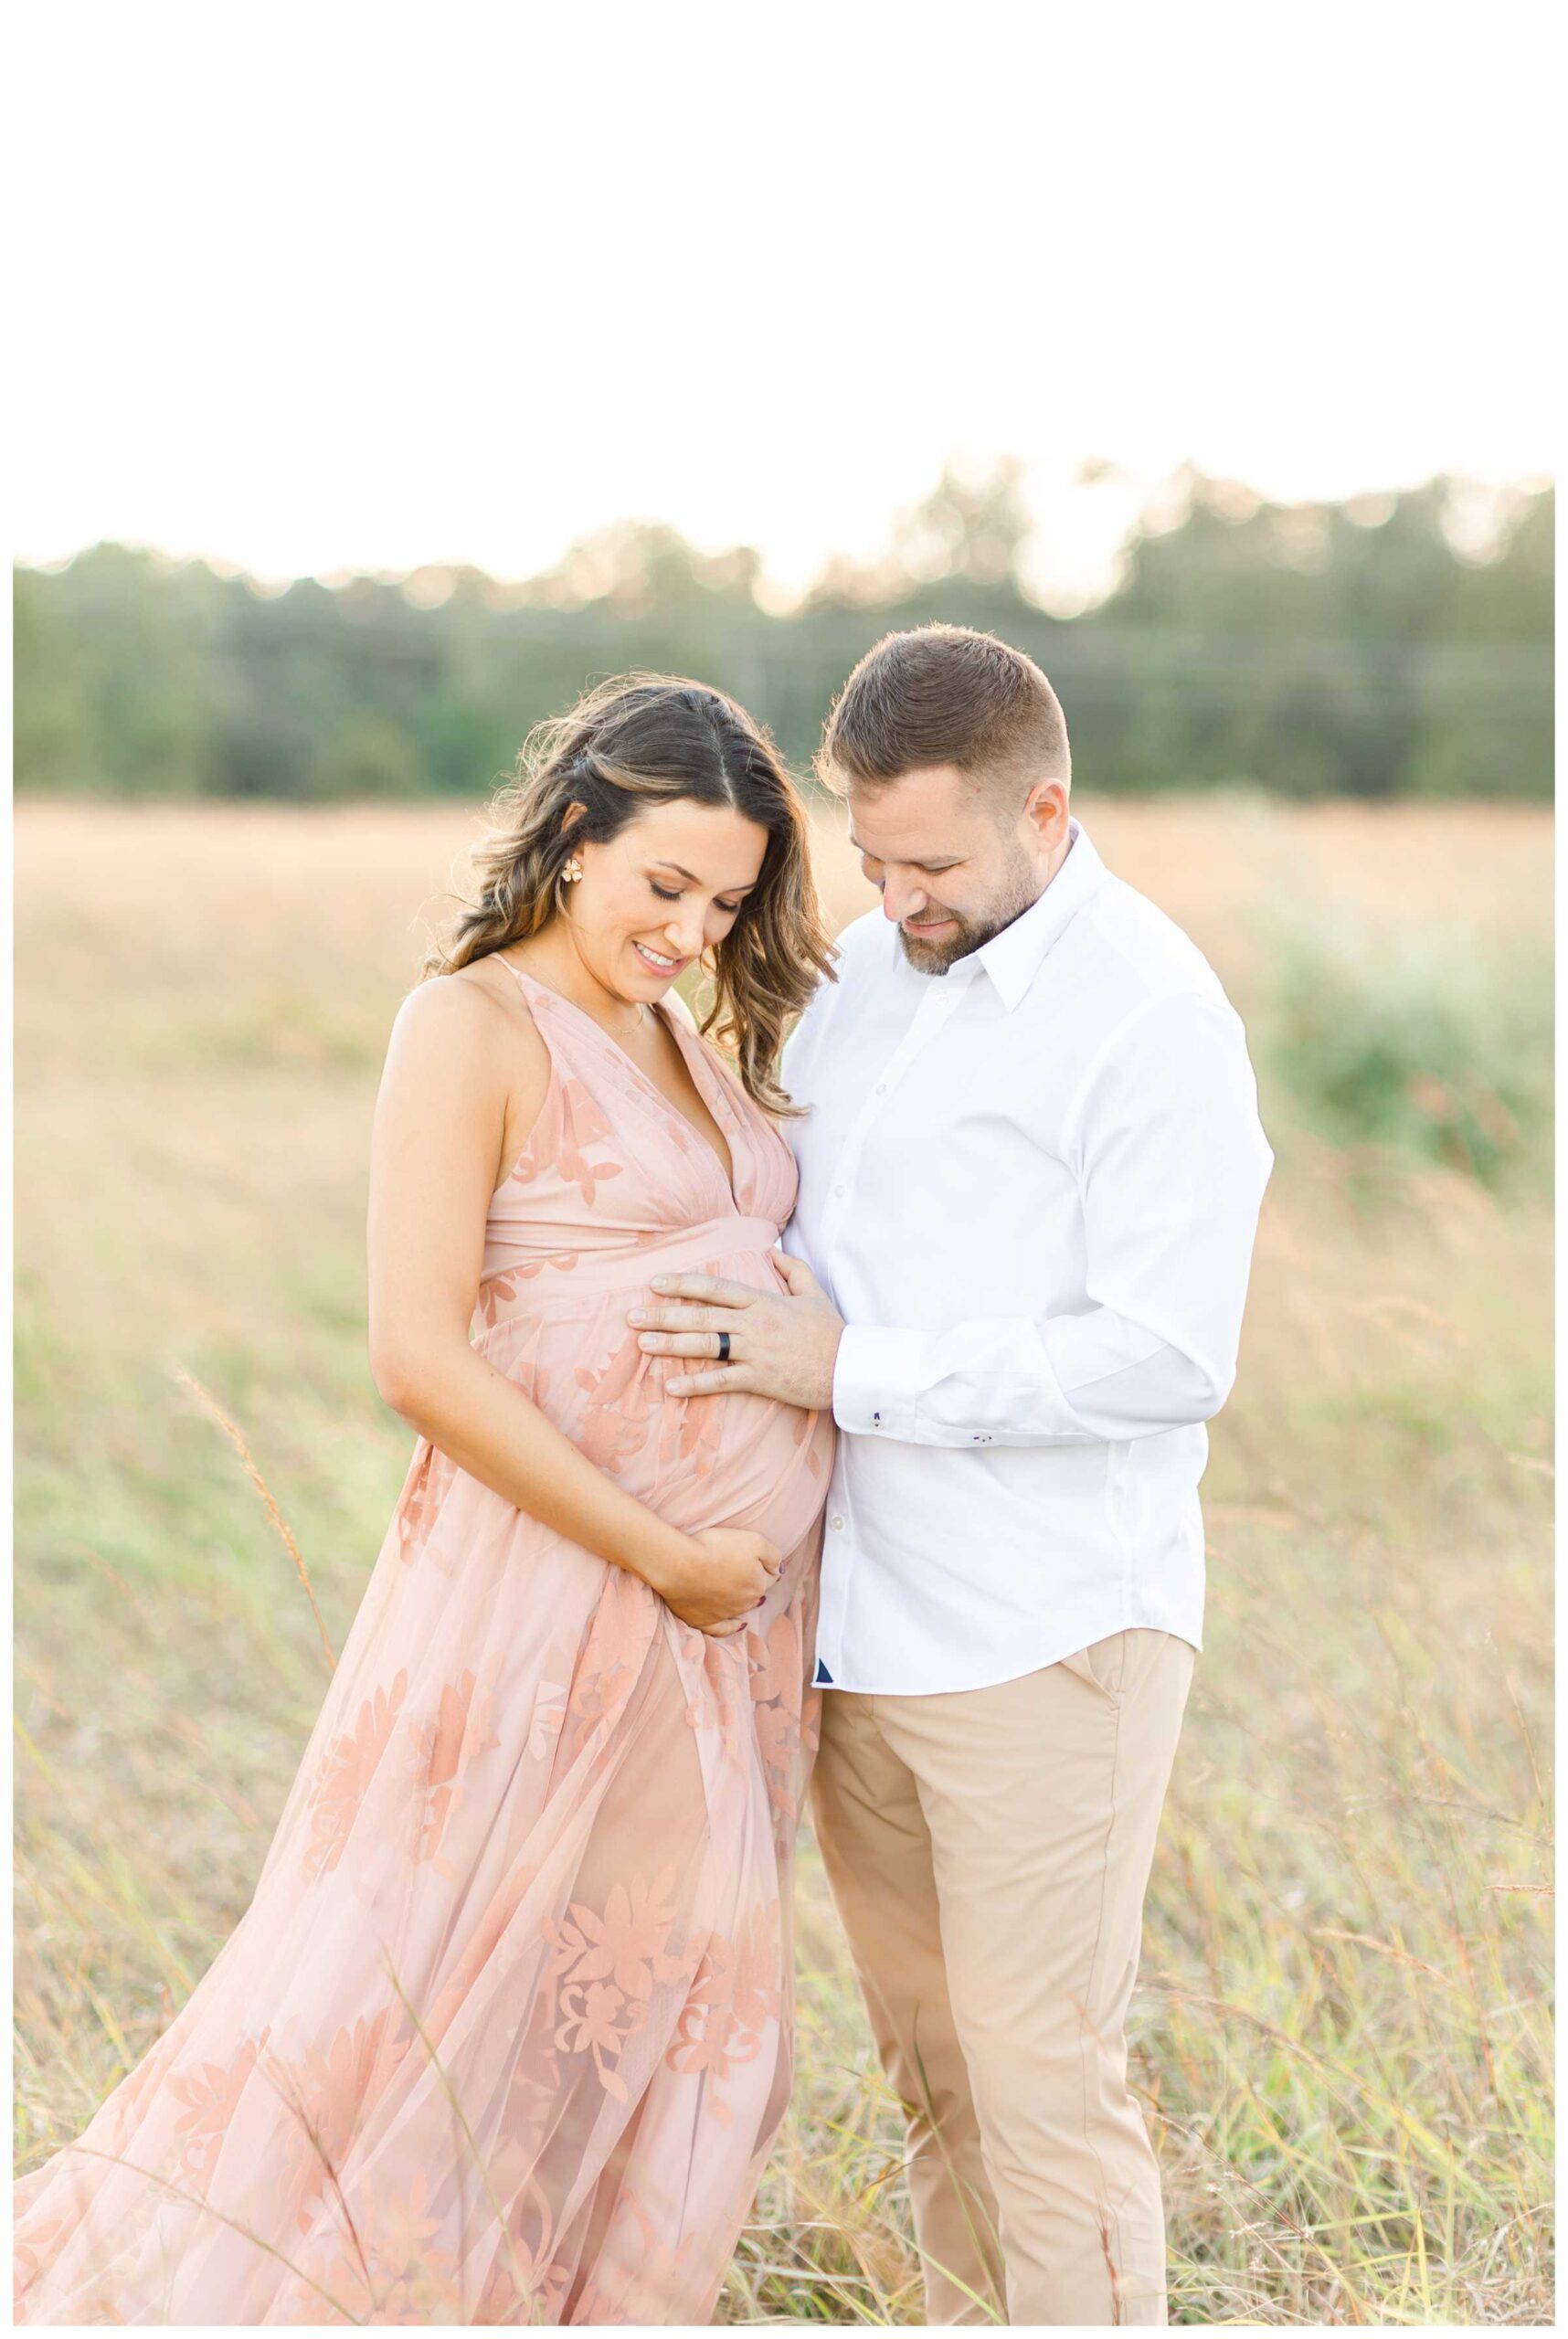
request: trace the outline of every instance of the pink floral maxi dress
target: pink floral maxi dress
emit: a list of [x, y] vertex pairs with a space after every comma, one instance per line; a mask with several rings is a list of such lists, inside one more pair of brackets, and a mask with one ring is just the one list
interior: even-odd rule
[[656, 1271], [693, 1268], [779, 1290], [771, 1253], [795, 1197], [790, 1151], [706, 1043], [670, 1016], [694, 1078], [732, 1150], [733, 1191], [714, 1149], [585, 1012], [517, 969], [552, 1060], [546, 1098], [528, 1147], [491, 1201], [473, 1343], [598, 1464], [670, 1522], [755, 1526], [781, 1546], [788, 1563], [743, 1635], [714, 1639], [683, 1625], [641, 1580], [552, 1533], [421, 1440], [248, 1910], [181, 2013], [70, 2144], [16, 2185], [19, 2322], [683, 2323], [707, 2320], [788, 2099], [793, 2061], [791, 1884], [797, 1815], [816, 1738], [811, 1667], [821, 1515], [831, 1466], [832, 1420], [747, 1394], [680, 1401], [663, 1392], [678, 1363], [643, 1355], [624, 1318]]

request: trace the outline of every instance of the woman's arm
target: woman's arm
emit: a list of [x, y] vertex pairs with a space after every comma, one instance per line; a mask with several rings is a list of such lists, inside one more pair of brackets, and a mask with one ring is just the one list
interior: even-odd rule
[[507, 1164], [501, 1159], [509, 1094], [521, 1106], [522, 1142], [545, 1097], [548, 1055], [529, 1018], [515, 1018], [474, 983], [434, 977], [408, 994], [395, 1020], [376, 1108], [372, 1137], [368, 1230], [370, 1362], [384, 1401], [459, 1466], [555, 1531], [645, 1580], [686, 1621], [706, 1629], [732, 1629], [758, 1601], [782, 1560], [766, 1539], [740, 1529], [715, 1529], [693, 1538], [669, 1525], [598, 1467], [504, 1375], [476, 1352], [468, 1337], [479, 1286], [488, 1201]]

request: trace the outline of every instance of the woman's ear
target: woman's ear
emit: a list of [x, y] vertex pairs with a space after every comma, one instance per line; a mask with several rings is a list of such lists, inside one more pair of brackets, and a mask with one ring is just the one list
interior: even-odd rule
[[576, 831], [587, 814], [587, 807], [575, 799], [566, 807], [562, 816], [561, 840], [564, 844], [575, 846]]

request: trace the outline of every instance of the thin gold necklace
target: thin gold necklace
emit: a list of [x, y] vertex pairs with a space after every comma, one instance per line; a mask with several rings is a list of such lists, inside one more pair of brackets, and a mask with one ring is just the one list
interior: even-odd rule
[[[650, 1017], [650, 1011], [646, 1003], [639, 1002], [636, 1014], [631, 1023], [620, 1027], [601, 1025], [614, 1035], [628, 1036], [646, 1026]], [[592, 1015], [590, 1011], [571, 999], [562, 990], [558, 995], [567, 998], [569, 1003], [579, 1007], [579, 1011], [590, 1015], [591, 1019], [598, 1021], [601, 1019]], [[507, 958], [506, 963], [513, 966], [519, 963]], [[525, 972], [531, 971], [525, 968], [522, 970]], [[535, 980], [543, 979], [535, 976]]]

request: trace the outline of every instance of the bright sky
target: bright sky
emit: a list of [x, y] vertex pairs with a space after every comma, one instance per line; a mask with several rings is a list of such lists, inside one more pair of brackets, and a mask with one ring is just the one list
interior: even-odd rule
[[1186, 459], [1287, 497], [1406, 484], [1444, 468], [1499, 479], [1549, 472], [1563, 386], [1550, 340], [1548, 8], [1494, 0], [1479, 11], [1380, 0], [1281, 5], [1032, 0], [811, 4], [400, 5], [53, 0], [14, 16], [16, 549], [52, 560], [103, 536], [234, 559], [268, 577], [466, 560], [505, 577], [533, 573], [588, 530], [626, 515], [671, 520], [705, 546], [756, 543], [779, 589], [799, 588], [832, 550], [869, 557], [950, 456], [1021, 455], [1043, 534], [1035, 570], [1048, 591], [1093, 583], [1128, 513], [1131, 491], [1074, 492], [1078, 461], [1105, 456], [1146, 482]]

